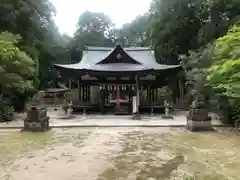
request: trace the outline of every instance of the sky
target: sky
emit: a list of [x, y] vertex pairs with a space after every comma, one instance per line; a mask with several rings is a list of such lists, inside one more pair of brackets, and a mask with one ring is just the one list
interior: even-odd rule
[[141, 15], [147, 12], [150, 6], [152, 0], [50, 0], [57, 9], [57, 14], [55, 18], [56, 23], [61, 33], [66, 33], [72, 36], [75, 31], [79, 16], [86, 10], [94, 12], [104, 12], [104, 14], [108, 15], [117, 28], [121, 27], [123, 24], [128, 23], [135, 19], [136, 16]]

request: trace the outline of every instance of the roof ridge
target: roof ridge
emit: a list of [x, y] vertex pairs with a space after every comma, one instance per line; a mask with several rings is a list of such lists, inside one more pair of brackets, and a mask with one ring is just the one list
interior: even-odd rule
[[[110, 51], [116, 48], [117, 47], [102, 47], [90, 46], [86, 46], [85, 49], [85, 51]], [[149, 46], [145, 47], [136, 47], [132, 46], [134, 47], [124, 47], [122, 48], [126, 51], [150, 51], [154, 50]]]

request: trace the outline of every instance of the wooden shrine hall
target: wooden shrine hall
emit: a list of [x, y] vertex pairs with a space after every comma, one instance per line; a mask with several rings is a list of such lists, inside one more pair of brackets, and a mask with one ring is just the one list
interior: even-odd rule
[[[151, 48], [145, 47], [140, 47], [124, 48], [118, 44], [115, 48], [97, 47], [86, 47], [80, 62], [75, 64], [68, 64], [62, 65], [58, 64], [54, 64], [54, 66], [60, 73], [61, 77], [66, 77], [76, 82], [75, 84], [78, 90], [78, 99], [73, 101], [73, 107], [74, 111], [79, 110], [104, 113], [127, 114], [133, 114], [138, 117], [140, 112], [153, 112], [159, 108], [163, 108], [163, 102], [158, 92], [158, 89], [168, 84], [167, 80], [169, 76], [174, 76], [181, 70], [180, 65], [166, 65], [157, 63], [154, 53]], [[140, 96], [145, 96], [146, 98], [142, 101], [140, 101]], [[94, 101], [93, 98], [94, 94], [96, 96]]]

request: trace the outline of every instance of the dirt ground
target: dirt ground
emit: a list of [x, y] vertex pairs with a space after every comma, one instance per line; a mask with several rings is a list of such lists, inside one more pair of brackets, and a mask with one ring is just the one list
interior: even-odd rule
[[219, 128], [217, 132], [199, 133], [191, 133], [182, 128], [90, 128], [68, 129], [56, 129], [46, 133], [22, 133], [14, 131], [0, 131], [0, 179], [3, 180], [72, 180], [112, 180], [116, 179], [121, 180], [170, 180], [181, 179], [191, 180], [195, 179], [218, 180], [235, 180], [240, 179], [240, 146], [239, 137], [234, 133]]

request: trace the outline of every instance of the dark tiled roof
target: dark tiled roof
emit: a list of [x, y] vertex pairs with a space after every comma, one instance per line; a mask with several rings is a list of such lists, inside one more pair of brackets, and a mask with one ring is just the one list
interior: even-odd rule
[[[55, 66], [59, 68], [62, 68], [70, 70], [83, 70], [87, 71], [88, 70], [92, 71], [117, 72], [121, 71], [132, 72], [139, 72], [149, 70], [163, 70], [177, 68], [181, 66], [179, 65], [169, 65], [161, 64], [157, 63], [156, 59], [155, 58], [154, 53], [150, 47], [135, 47], [123, 48], [120, 46], [118, 46], [114, 48], [104, 47], [86, 47], [83, 53], [83, 55], [82, 60], [78, 63], [74, 64], [62, 65], [56, 64]], [[126, 53], [129, 58], [129, 64], [124, 61], [118, 60], [113, 58], [113, 59], [110, 63], [106, 63], [102, 64], [105, 60], [111, 56], [116, 56], [118, 51], [121, 52]], [[133, 62], [138, 62], [136, 63], [138, 64], [134, 63]], [[132, 63], [131, 62], [132, 59]]]

